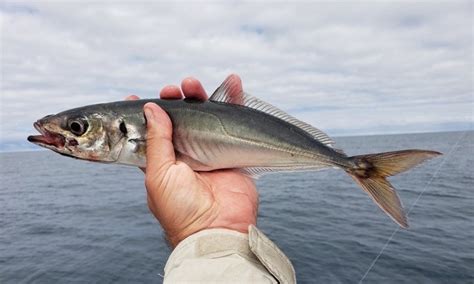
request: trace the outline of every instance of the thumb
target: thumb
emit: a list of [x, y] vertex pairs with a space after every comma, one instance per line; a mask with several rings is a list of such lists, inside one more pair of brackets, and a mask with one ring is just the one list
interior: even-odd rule
[[158, 176], [166, 172], [167, 169], [176, 162], [175, 157], [174, 148], [172, 142], [172, 123], [168, 115], [164, 110], [154, 103], [147, 103], [144, 107], [144, 111], [147, 121], [146, 167], [148, 173]]

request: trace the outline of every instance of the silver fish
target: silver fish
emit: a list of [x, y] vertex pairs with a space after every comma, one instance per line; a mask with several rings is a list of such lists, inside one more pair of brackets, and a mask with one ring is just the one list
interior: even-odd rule
[[348, 157], [342, 150], [336, 149], [331, 138], [318, 129], [289, 115], [273, 106], [250, 95], [242, 92], [237, 96], [229, 94], [236, 85], [227, 80], [214, 93], [208, 101], [185, 100], [161, 100], [157, 99], [116, 102], [86, 106], [47, 116], [34, 123], [35, 128], [42, 134], [28, 137], [29, 141], [67, 156], [92, 161], [124, 164], [144, 167], [146, 150], [146, 123], [143, 111], [144, 103], [154, 102], [166, 111], [173, 123], [173, 142], [177, 159], [186, 163], [196, 171], [208, 171], [233, 168], [253, 177], [272, 172], [291, 171], [312, 171], [335, 167], [342, 169], [350, 175], [375, 202], [380, 208], [402, 227], [408, 227], [408, 222], [400, 200], [394, 188], [386, 178], [405, 171], [442, 153], [425, 150], [406, 150]]

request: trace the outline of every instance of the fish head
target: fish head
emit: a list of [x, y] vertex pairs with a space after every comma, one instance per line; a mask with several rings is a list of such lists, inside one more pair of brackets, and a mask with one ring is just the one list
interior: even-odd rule
[[122, 146], [123, 134], [118, 131], [110, 131], [111, 125], [115, 123], [117, 119], [106, 113], [94, 112], [90, 113], [75, 109], [54, 115], [48, 115], [36, 121], [33, 125], [40, 135], [33, 135], [28, 137], [28, 141], [43, 147], [54, 151], [60, 154], [80, 159], [102, 162], [114, 162], [118, 159]]

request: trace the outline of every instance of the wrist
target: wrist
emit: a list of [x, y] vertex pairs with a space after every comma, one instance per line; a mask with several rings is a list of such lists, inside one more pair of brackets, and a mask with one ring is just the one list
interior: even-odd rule
[[[240, 233], [247, 234], [249, 229], [248, 229], [250, 225], [256, 226], [256, 210], [254, 210], [253, 214], [233, 214], [232, 210], [223, 211], [215, 202], [213, 205], [193, 218], [189, 218], [186, 225], [181, 222], [171, 222], [172, 226], [167, 226], [162, 223], [168, 243], [174, 248], [182, 241], [192, 235], [207, 229], [226, 229]], [[182, 226], [177, 227], [176, 223], [181, 223]]]

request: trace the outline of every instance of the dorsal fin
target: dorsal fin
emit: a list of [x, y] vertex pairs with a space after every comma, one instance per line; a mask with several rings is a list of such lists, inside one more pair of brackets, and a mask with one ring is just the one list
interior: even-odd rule
[[224, 81], [214, 92], [209, 99], [210, 101], [227, 103], [240, 105], [244, 105], [244, 99], [245, 95], [242, 88], [242, 84], [240, 78], [235, 75], [229, 75]]
[[[274, 106], [259, 99], [253, 96], [243, 92], [241, 83], [239, 77], [235, 75], [230, 75], [213, 93], [209, 100], [215, 102], [234, 104], [245, 106], [268, 114], [283, 120], [303, 130], [320, 142], [334, 149], [334, 141], [326, 134], [320, 130], [306, 123], [295, 118]], [[342, 150], [336, 149], [338, 152], [343, 153]]]

